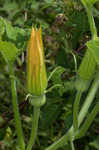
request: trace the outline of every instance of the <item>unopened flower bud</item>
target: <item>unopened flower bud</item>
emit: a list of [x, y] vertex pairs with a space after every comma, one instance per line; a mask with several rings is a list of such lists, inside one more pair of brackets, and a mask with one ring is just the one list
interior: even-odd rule
[[30, 40], [28, 45], [27, 54], [27, 86], [28, 92], [34, 95], [39, 95], [37, 96], [43, 95], [45, 90], [47, 86], [47, 82], [46, 69], [44, 59], [44, 54], [43, 43], [41, 33], [41, 28], [37, 29], [32, 28], [32, 30]]

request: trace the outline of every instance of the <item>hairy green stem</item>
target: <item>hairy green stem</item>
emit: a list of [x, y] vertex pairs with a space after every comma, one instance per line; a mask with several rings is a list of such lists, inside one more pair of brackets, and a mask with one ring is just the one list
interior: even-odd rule
[[16, 85], [16, 81], [14, 77], [13, 67], [11, 65], [10, 70], [11, 85], [12, 99], [13, 110], [14, 112], [14, 117], [16, 126], [16, 130], [19, 141], [20, 146], [21, 150], [25, 150], [25, 145], [23, 135], [21, 124], [20, 116], [19, 111], [17, 100], [17, 96]]
[[87, 119], [84, 124], [81, 128], [76, 136], [76, 138], [79, 138], [85, 135], [86, 132], [94, 119], [99, 111], [99, 103], [97, 104], [96, 104], [94, 108], [87, 118]]
[[[80, 125], [84, 119], [92, 102], [93, 102], [95, 95], [99, 86], [99, 76], [98, 78], [99, 74], [94, 81], [87, 97], [83, 105], [78, 117], [78, 126], [80, 126]], [[47, 148], [44, 150], [54, 150], [59, 149], [57, 148], [64, 146], [62, 145], [66, 145], [68, 140], [69, 140], [69, 137], [70, 135], [73, 140], [74, 138], [74, 133], [73, 135], [74, 131], [73, 127], [72, 125], [68, 132], [57, 141]]]
[[37, 133], [38, 126], [38, 122], [40, 113], [40, 107], [35, 107], [34, 105], [34, 114], [32, 120], [32, 129], [29, 142], [26, 150], [31, 150], [33, 145], [34, 145]]
[[78, 128], [78, 119], [79, 105], [82, 93], [82, 91], [78, 91], [76, 97], [75, 102], [74, 100], [73, 111], [73, 122], [74, 132], [76, 132]]

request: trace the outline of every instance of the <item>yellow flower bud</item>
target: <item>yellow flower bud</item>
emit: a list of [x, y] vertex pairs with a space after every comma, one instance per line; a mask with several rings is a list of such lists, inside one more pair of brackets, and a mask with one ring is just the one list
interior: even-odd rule
[[47, 82], [46, 69], [44, 61], [44, 54], [43, 43], [41, 33], [41, 28], [37, 29], [32, 28], [32, 30], [30, 40], [28, 45], [27, 54], [27, 84], [28, 92], [34, 95], [39, 95], [37, 96], [44, 94], [44, 92], [47, 86]]

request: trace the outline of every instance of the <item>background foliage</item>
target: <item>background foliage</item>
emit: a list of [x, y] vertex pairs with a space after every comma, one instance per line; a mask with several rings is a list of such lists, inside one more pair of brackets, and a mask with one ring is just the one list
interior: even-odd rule
[[[12, 59], [12, 56], [18, 56], [17, 60], [15, 63], [15, 69], [17, 84], [18, 99], [20, 104], [20, 109], [25, 136], [26, 142], [29, 137], [31, 126], [31, 121], [32, 109], [28, 102], [29, 101], [25, 101], [27, 92], [26, 89], [26, 48], [30, 34], [32, 25], [35, 26], [35, 25], [39, 26], [41, 23], [43, 34], [45, 54], [45, 61], [46, 63], [48, 76], [57, 67], [58, 67], [49, 82], [48, 87], [49, 88], [57, 84], [61, 85], [51, 91], [50, 89], [47, 95], [47, 103], [42, 108], [39, 125], [38, 135], [34, 149], [35, 150], [42, 150], [64, 134], [72, 124], [72, 107], [75, 95], [74, 83], [76, 76], [76, 72], [79, 65], [86, 50], [84, 43], [90, 39], [90, 31], [88, 21], [85, 10], [79, 0], [28, 0], [0, 0], [0, 49], [6, 42], [6, 47], [11, 49], [10, 55], [6, 52], [6, 55], [11, 56], [10, 59]], [[0, 150], [13, 150], [14, 146], [14, 150], [18, 150], [17, 142], [16, 137], [15, 124], [13, 118], [13, 113], [12, 109], [10, 88], [9, 71], [0, 53]], [[76, 150], [99, 150], [99, 117], [97, 116], [91, 127], [88, 131], [85, 137], [75, 141]], [[99, 31], [99, 13], [98, 11], [99, 7], [99, 3], [96, 3], [94, 13], [97, 28]], [[96, 100], [93, 105], [98, 101], [99, 97], [99, 93], [97, 91]], [[59, 150], [66, 150], [65, 146]], [[15, 49], [15, 53], [14, 55], [12, 49]], [[81, 104], [83, 103], [84, 95], [81, 102]], [[67, 150], [71, 150], [68, 145]], [[3, 47], [4, 51], [8, 49]], [[3, 42], [2, 44], [1, 39]]]

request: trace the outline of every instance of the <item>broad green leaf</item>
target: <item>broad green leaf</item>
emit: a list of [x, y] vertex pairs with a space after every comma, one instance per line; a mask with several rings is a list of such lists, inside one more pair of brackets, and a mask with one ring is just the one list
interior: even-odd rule
[[23, 36], [24, 38], [25, 34], [25, 31], [22, 29], [17, 27], [13, 27], [9, 21], [5, 21], [6, 31], [8, 38], [14, 41], [17, 41], [18, 38], [21, 39], [19, 38]]
[[19, 53], [19, 51], [15, 46], [15, 45], [9, 42], [1, 41], [0, 42], [0, 51], [3, 57], [8, 64], [14, 63], [14, 62], [16, 58]]
[[86, 44], [89, 50], [92, 54], [97, 64], [99, 65], [99, 39], [95, 40], [91, 40], [88, 42], [86, 43], [88, 44]]

